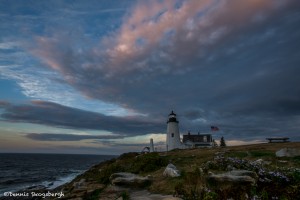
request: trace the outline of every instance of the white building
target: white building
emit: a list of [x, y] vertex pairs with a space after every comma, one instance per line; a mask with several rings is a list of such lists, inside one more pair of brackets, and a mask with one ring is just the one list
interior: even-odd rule
[[179, 123], [176, 118], [176, 114], [173, 111], [169, 114], [169, 118], [167, 122], [167, 128], [166, 143], [166, 147], [167, 151], [168, 151], [179, 148], [180, 149], [183, 147], [181, 142], [180, 140], [180, 136], [178, 123]]
[[205, 147], [209, 147], [213, 146], [212, 134], [202, 134], [198, 133], [197, 135], [192, 135], [189, 131], [188, 134], [184, 135], [183, 136], [183, 143], [186, 147], [187, 148]]
[[212, 139], [212, 135], [210, 134], [205, 134], [191, 135], [190, 132], [186, 135], [183, 135], [183, 141], [180, 140], [179, 125], [178, 126], [179, 123], [176, 117], [176, 115], [173, 111], [169, 114], [169, 118], [167, 122], [166, 148], [168, 152], [169, 151], [175, 149], [195, 148], [196, 147], [211, 147], [213, 144]]

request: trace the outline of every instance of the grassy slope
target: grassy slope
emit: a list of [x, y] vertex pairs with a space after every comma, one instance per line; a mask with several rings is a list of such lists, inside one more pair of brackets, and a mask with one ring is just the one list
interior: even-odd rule
[[[135, 153], [122, 154], [119, 158], [99, 164], [95, 166], [82, 175], [78, 177], [71, 183], [65, 186], [65, 191], [72, 192], [73, 189], [72, 184], [77, 181], [83, 178], [90, 182], [100, 183], [104, 185], [109, 184], [109, 177], [112, 173], [125, 171], [139, 174], [143, 176], [147, 175], [151, 175], [153, 179], [153, 183], [149, 186], [144, 186], [150, 191], [154, 193], [169, 194], [173, 194], [177, 191], [183, 188], [194, 187], [202, 187], [206, 186], [205, 180], [200, 177], [197, 170], [207, 162], [213, 160], [216, 153], [219, 152], [225, 152], [225, 156], [248, 160], [256, 160], [261, 158], [266, 161], [269, 161], [268, 168], [276, 169], [282, 167], [300, 168], [300, 161], [299, 157], [293, 158], [276, 158], [275, 153], [279, 149], [287, 147], [300, 149], [300, 142], [293, 142], [289, 143], [269, 143], [249, 145], [220, 148], [190, 149], [184, 150], [176, 150], [169, 152], [153, 153], [145, 155], [139, 155]], [[170, 178], [162, 176], [165, 167], [168, 163], [172, 163], [184, 174], [178, 178]], [[199, 190], [199, 188], [192, 188], [192, 190]], [[219, 170], [215, 170], [216, 173]]]
[[[187, 173], [194, 172], [195, 168], [199, 167], [208, 161], [214, 160], [215, 153], [220, 152], [226, 152], [224, 156], [239, 158], [249, 160], [253, 160], [262, 159], [266, 161], [271, 161], [270, 168], [279, 167], [295, 167], [300, 168], [300, 158], [291, 159], [293, 158], [276, 158], [275, 152], [283, 148], [289, 147], [290, 148], [296, 148], [300, 149], [300, 142], [294, 143], [268, 143], [248, 145], [230, 147], [222, 148], [200, 149], [177, 150], [166, 153], [161, 153], [162, 155], [166, 155], [167, 159], [179, 169]], [[154, 183], [149, 189], [153, 191], [153, 192], [168, 193], [174, 192], [174, 189], [177, 183], [175, 179], [162, 177], [163, 169], [153, 174], [155, 181]], [[282, 163], [277, 161], [281, 160], [289, 161]], [[168, 187], [164, 186], [168, 185]]]

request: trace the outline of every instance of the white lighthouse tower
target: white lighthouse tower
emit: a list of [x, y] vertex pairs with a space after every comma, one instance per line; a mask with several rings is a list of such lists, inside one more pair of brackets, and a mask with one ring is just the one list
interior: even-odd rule
[[166, 143], [166, 147], [167, 151], [169, 151], [177, 148], [181, 148], [182, 145], [180, 140], [180, 136], [178, 123], [179, 123], [176, 118], [176, 114], [172, 111], [169, 115], [169, 118], [167, 122], [167, 130]]

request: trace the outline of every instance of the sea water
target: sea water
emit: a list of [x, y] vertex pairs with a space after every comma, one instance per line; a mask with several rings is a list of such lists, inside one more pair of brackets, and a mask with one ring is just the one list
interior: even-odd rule
[[4, 192], [12, 192], [27, 189], [43, 188], [52, 189], [70, 181], [80, 174], [87, 170], [94, 165], [106, 160], [112, 159], [117, 156], [103, 155], [94, 155], [52, 154], [14, 154], [7, 153], [3, 154], [0, 154], [0, 196], [3, 196]]

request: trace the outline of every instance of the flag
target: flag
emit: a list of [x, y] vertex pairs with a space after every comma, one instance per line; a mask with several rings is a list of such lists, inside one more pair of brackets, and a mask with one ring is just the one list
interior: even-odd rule
[[211, 131], [219, 131], [219, 128], [215, 126], [211, 126]]

